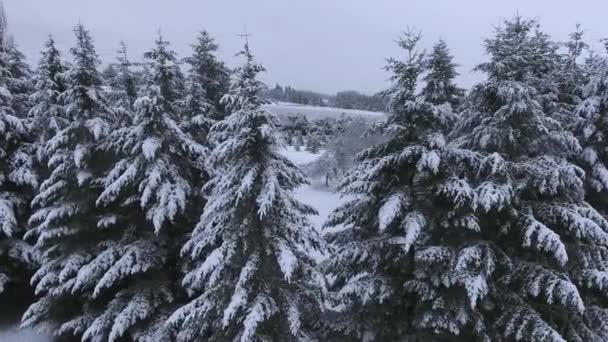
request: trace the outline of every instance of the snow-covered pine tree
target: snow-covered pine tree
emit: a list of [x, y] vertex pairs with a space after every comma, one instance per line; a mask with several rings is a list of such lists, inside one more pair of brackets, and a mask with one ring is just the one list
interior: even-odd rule
[[30, 67], [25, 61], [25, 57], [19, 50], [15, 42], [11, 39], [10, 43], [7, 50], [8, 63], [7, 68], [11, 74], [10, 82], [6, 86], [11, 92], [13, 98], [12, 105], [15, 114], [22, 118], [27, 116], [27, 114], [30, 108], [29, 97], [31, 94], [33, 89], [31, 81], [32, 73]]
[[590, 71], [590, 81], [583, 87], [585, 99], [579, 104], [576, 110], [578, 121], [574, 126], [575, 132], [583, 147], [583, 151], [580, 157], [580, 165], [586, 170], [587, 197], [588, 201], [605, 215], [608, 215], [608, 201], [607, 197], [608, 191], [608, 68], [608, 59], [605, 55], [594, 61]]
[[569, 40], [563, 44], [566, 49], [565, 53], [560, 56], [560, 66], [557, 71], [556, 78], [559, 92], [558, 97], [560, 104], [559, 116], [556, 117], [565, 124], [572, 124], [577, 120], [577, 116], [572, 113], [582, 101], [584, 97], [584, 87], [589, 81], [588, 71], [581, 62], [582, 56], [585, 51], [589, 46], [584, 40], [584, 33], [580, 25], [576, 25], [576, 30], [569, 35]]
[[37, 161], [47, 163], [43, 153], [45, 144], [58, 132], [67, 126], [69, 122], [66, 116], [63, 104], [60, 100], [60, 96], [66, 89], [66, 85], [63, 77], [67, 69], [60, 52], [56, 47], [54, 39], [49, 37], [42, 52], [42, 56], [35, 74], [33, 80], [35, 91], [30, 97], [32, 107], [29, 112], [28, 116], [32, 123], [32, 130], [36, 138], [37, 154]]
[[142, 91], [142, 95], [135, 103], [136, 114], [131, 125], [117, 130], [108, 136], [101, 148], [108, 153], [117, 157], [102, 183], [103, 189], [96, 203], [101, 212], [97, 225], [98, 229], [109, 232], [98, 240], [93, 258], [80, 267], [72, 291], [87, 293], [101, 305], [99, 312], [84, 318], [89, 324], [83, 334], [84, 340], [99, 341], [118, 341], [124, 338], [140, 341], [164, 341], [165, 320], [172, 311], [171, 307], [179, 288], [182, 275], [178, 266], [179, 253], [185, 237], [196, 223], [193, 213], [193, 196], [199, 189], [193, 188], [193, 184], [198, 184], [199, 172], [193, 161], [208, 155], [207, 150], [184, 133], [176, 122], [180, 118], [165, 97], [174, 94], [172, 69], [173, 59], [170, 51], [166, 50], [167, 42], [159, 38], [153, 51], [145, 54], [151, 65], [150, 84]]
[[[429, 324], [424, 318], [415, 322], [413, 312], [415, 301], [405, 284], [413, 278], [414, 265], [412, 255], [418, 245], [429, 238], [432, 228], [442, 216], [434, 196], [438, 186], [446, 176], [446, 169], [449, 164], [445, 136], [456, 117], [451, 108], [450, 100], [457, 99], [462, 93], [457, 87], [439, 87], [438, 84], [453, 85], [454, 72], [435, 73], [432, 81], [417, 96], [416, 87], [423, 68], [423, 60], [416, 47], [421, 37], [419, 33], [410, 29], [399, 42], [406, 55], [406, 61], [389, 59], [388, 69], [392, 74], [393, 86], [383, 93], [389, 96], [389, 118], [380, 128], [388, 140], [363, 151], [357, 157], [358, 163], [344, 178], [339, 187], [342, 193], [353, 198], [333, 212], [325, 226], [341, 228], [326, 234], [337, 251], [329, 260], [327, 271], [333, 285], [337, 317], [329, 322], [330, 334], [344, 335], [352, 339], [368, 341], [394, 341], [411, 339], [414, 327]], [[448, 56], [442, 63], [453, 65]]]
[[457, 65], [453, 62], [453, 58], [445, 41], [441, 38], [427, 57], [425, 63], [425, 70], [427, 73], [423, 78], [426, 84], [421, 95], [431, 102], [437, 104], [449, 103], [454, 107], [458, 106], [462, 101], [464, 94], [464, 90], [458, 87], [455, 83], [455, 78], [459, 75], [456, 71]]
[[113, 77], [107, 80], [110, 89], [108, 97], [114, 107], [114, 110], [120, 115], [122, 124], [125, 125], [129, 124], [133, 118], [134, 104], [138, 96], [138, 87], [136, 79], [131, 69], [132, 64], [128, 58], [127, 45], [123, 40], [117, 52], [117, 65], [115, 68], [115, 73]]
[[147, 84], [153, 83], [161, 86], [160, 93], [167, 105], [175, 106], [176, 101], [180, 100], [180, 91], [183, 87], [183, 74], [178, 73], [179, 67], [175, 51], [169, 49], [170, 42], [164, 39], [161, 33], [159, 32], [155, 48], [145, 53], [144, 57], [152, 63], [148, 66], [146, 75], [148, 79]]
[[[36, 175], [33, 169], [33, 161], [31, 157], [32, 146], [29, 142], [29, 132], [26, 122], [16, 115], [13, 102], [20, 97], [14, 97], [10, 90], [10, 85], [14, 83], [13, 75], [10, 71], [9, 53], [0, 45], [0, 295], [10, 286], [19, 290], [30, 289], [27, 285], [29, 278], [36, 263], [36, 258], [31, 246], [24, 242], [21, 238], [26, 230], [31, 198], [38, 182]], [[16, 308], [6, 307], [7, 313]], [[0, 36], [4, 36], [6, 32], [0, 30]], [[8, 302], [7, 298], [1, 297], [4, 303]], [[17, 293], [23, 296], [26, 291]]]
[[205, 144], [207, 140], [207, 134], [215, 121], [223, 117], [223, 107], [220, 103], [220, 99], [228, 90], [228, 72], [223, 64], [217, 60], [215, 53], [218, 47], [206, 31], [202, 31], [197, 39], [196, 44], [192, 45], [193, 55], [184, 59], [190, 65], [186, 85], [186, 93], [179, 106], [182, 119], [182, 127], [198, 141]]
[[117, 71], [115, 66], [113, 63], [109, 63], [103, 70], [101, 73], [103, 81], [104, 81], [104, 85], [109, 86], [110, 86], [112, 81], [117, 75]]
[[198, 35], [196, 41], [192, 46], [193, 54], [184, 60], [190, 65], [189, 79], [199, 84], [200, 88], [204, 90], [206, 99], [218, 110], [216, 119], [223, 117], [223, 107], [220, 102], [223, 96], [228, 92], [230, 80], [229, 75], [229, 71], [223, 63], [216, 57], [218, 46], [208, 32], [203, 30]]
[[51, 173], [41, 185], [32, 203], [36, 210], [29, 220], [31, 228], [25, 236], [38, 239], [34, 248], [41, 254], [41, 265], [30, 281], [35, 286], [38, 300], [28, 308], [21, 321], [24, 327], [37, 327], [56, 335], [72, 335], [81, 336], [90, 326], [100, 309], [93, 295], [94, 289], [89, 286], [90, 272], [95, 272], [86, 266], [99, 257], [101, 237], [117, 233], [98, 224], [95, 202], [100, 192], [99, 180], [100, 172], [109, 161], [97, 152], [97, 146], [109, 130], [108, 117], [112, 116], [101, 86], [102, 81], [97, 69], [99, 62], [89, 32], [80, 24], [75, 27], [76, 45], [70, 50], [75, 63], [65, 75], [66, 89], [60, 96], [60, 100], [65, 106], [65, 113], [70, 123], [46, 143], [45, 151], [49, 158], [48, 165]]
[[[608, 338], [606, 320], [606, 270], [608, 251], [608, 222], [592, 207], [584, 201], [584, 171], [567, 160], [581, 151], [579, 141], [550, 116], [551, 101], [556, 101], [557, 94], [548, 92], [556, 64], [548, 47], [553, 46], [546, 35], [539, 31], [536, 21], [517, 17], [497, 29], [495, 37], [486, 40], [485, 47], [491, 60], [478, 68], [487, 74], [488, 79], [472, 89], [464, 119], [453, 132], [456, 139], [451, 146], [479, 150], [483, 155], [471, 164], [476, 182], [446, 188], [446, 194], [464, 201], [473, 201], [477, 209], [476, 237], [461, 241], [459, 248], [448, 248], [443, 244], [417, 252], [416, 259], [420, 267], [438, 271], [433, 289], [420, 287], [420, 294], [447, 291], [453, 283], [446, 270], [454, 269], [456, 276], [467, 280], [462, 288], [470, 297], [470, 305], [454, 309], [453, 324], [459, 324], [468, 317], [462, 314], [474, 309], [473, 330], [486, 340], [545, 341], [604, 341]], [[443, 317], [428, 317], [437, 321]]]
[[277, 119], [260, 107], [265, 102], [259, 95], [264, 86], [255, 76], [265, 69], [254, 61], [247, 43], [242, 54], [247, 62], [236, 70], [230, 92], [223, 101], [230, 114], [226, 119], [213, 126], [211, 140], [217, 144], [210, 157], [216, 176], [204, 188], [209, 193], [207, 205], [190, 239], [183, 247], [182, 254], [189, 262], [188, 272], [182, 282], [193, 299], [176, 311], [169, 320], [176, 341], [290, 341], [309, 338], [311, 322], [318, 318], [323, 299], [323, 277], [317, 272], [311, 253], [320, 248], [320, 239], [306, 217], [315, 210], [297, 201], [291, 191], [306, 182], [303, 174], [278, 152]]

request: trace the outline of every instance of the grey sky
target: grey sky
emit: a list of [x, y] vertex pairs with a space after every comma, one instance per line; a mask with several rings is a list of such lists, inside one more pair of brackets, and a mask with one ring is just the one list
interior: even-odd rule
[[471, 73], [473, 66], [484, 60], [481, 40], [491, 34], [493, 25], [518, 12], [525, 16], [539, 18], [545, 31], [558, 40], [564, 40], [579, 21], [588, 33], [587, 39], [596, 43], [602, 36], [608, 36], [608, 23], [605, 18], [608, 7], [606, 0], [579, 0], [575, 2], [558, 0], [518, 0], [500, 1], [478, 0], [428, 0], [424, 1], [392, 0], [309, 0], [305, 1], [279, 0], [4, 0], [11, 30], [30, 63], [37, 63], [39, 49], [49, 33], [54, 35], [61, 49], [67, 52], [73, 41], [71, 27], [79, 20], [93, 32], [99, 54], [105, 62], [113, 59], [119, 40], [124, 40], [129, 44], [131, 58], [137, 60], [152, 44], [159, 27], [181, 57], [190, 52], [189, 45], [199, 30], [205, 28], [214, 36], [220, 45], [220, 56], [232, 66], [239, 62], [233, 56], [243, 42], [237, 35], [246, 27], [252, 35], [252, 50], [269, 71], [263, 78], [270, 83], [290, 84], [297, 88], [331, 92], [347, 89], [374, 92], [385, 87], [387, 75], [382, 69], [386, 57], [399, 55], [394, 40], [406, 26], [413, 25], [424, 32], [423, 47], [428, 48], [440, 37], [447, 41], [460, 65], [460, 82], [465, 86], [469, 86], [480, 77]]

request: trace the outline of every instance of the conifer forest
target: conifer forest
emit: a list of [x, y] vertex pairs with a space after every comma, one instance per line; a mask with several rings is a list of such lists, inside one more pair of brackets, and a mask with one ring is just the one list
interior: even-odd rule
[[[114, 59], [100, 60], [93, 31], [83, 23], [74, 24], [70, 49], [60, 49], [51, 35], [39, 49], [38, 60], [30, 64], [10, 28], [11, 13], [1, 11], [0, 25], [0, 321], [19, 329], [35, 331], [51, 341], [127, 342], [420, 341], [548, 341], [608, 342], [608, 43], [593, 51], [583, 25], [574, 27], [566, 41], [554, 39], [543, 28], [542, 19], [513, 14], [500, 20], [487, 37], [475, 37], [486, 55], [474, 68], [479, 78], [471, 88], [459, 84], [458, 57], [445, 39], [433, 40], [426, 50], [424, 32], [404, 24], [402, 34], [394, 38], [398, 54], [385, 57], [386, 88], [374, 95], [345, 90], [333, 96], [264, 82], [265, 66], [257, 61], [255, 37], [243, 33], [234, 68], [217, 54], [221, 42], [204, 30], [192, 37], [188, 55], [178, 55], [164, 33], [150, 34], [150, 48], [142, 55], [131, 55], [127, 41], [116, 45]], [[307, 198], [303, 188], [330, 196], [321, 204]], [[298, 108], [313, 108], [326, 114], [314, 117], [296, 112]]]

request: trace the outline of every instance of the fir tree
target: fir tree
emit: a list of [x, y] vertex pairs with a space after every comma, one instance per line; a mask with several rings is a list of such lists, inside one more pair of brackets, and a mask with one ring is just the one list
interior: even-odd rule
[[117, 66], [115, 69], [115, 73], [108, 81], [111, 88], [109, 96], [109, 100], [113, 103], [114, 109], [120, 116], [122, 124], [129, 124], [133, 118], [134, 114], [134, 104], [138, 94], [138, 87], [136, 78], [131, 69], [132, 64], [128, 57], [127, 46], [125, 42], [121, 42], [119, 50], [117, 52]]
[[589, 201], [605, 215], [608, 214], [608, 202], [605, 197], [608, 192], [608, 120], [608, 59], [604, 57], [596, 60], [590, 69], [591, 73], [590, 81], [583, 87], [585, 100], [580, 103], [576, 110], [578, 121], [574, 126], [575, 132], [579, 138], [583, 147], [583, 151], [580, 156], [581, 166], [586, 170], [587, 197]]
[[397, 42], [399, 46], [407, 53], [407, 57], [406, 61], [401, 61], [393, 58], [389, 58], [385, 69], [392, 74], [390, 80], [393, 82], [394, 86], [387, 90], [379, 94], [389, 99], [389, 112], [400, 112], [406, 104], [408, 100], [411, 100], [414, 96], [418, 79], [423, 70], [424, 62], [424, 54], [415, 49], [422, 37], [421, 32], [417, 31], [413, 28], [409, 28]]
[[[26, 230], [30, 203], [34, 190], [37, 186], [38, 180], [33, 169], [33, 161], [31, 157], [32, 144], [28, 143], [29, 131], [24, 120], [16, 116], [13, 103], [16, 99], [10, 91], [9, 86], [13, 80], [13, 75], [9, 70], [9, 55], [4, 51], [0, 51], [0, 295], [10, 286], [19, 287], [32, 290], [27, 285], [27, 280], [36, 264], [37, 260], [31, 246], [20, 239]], [[16, 308], [6, 307], [8, 313]], [[8, 302], [7, 298], [2, 297], [3, 302]], [[22, 291], [18, 294], [24, 295]]]
[[220, 103], [221, 98], [228, 92], [229, 82], [229, 72], [223, 63], [216, 57], [218, 46], [207, 31], [201, 31], [197, 38], [196, 42], [192, 45], [193, 55], [185, 59], [190, 66], [189, 76], [191, 82], [199, 84], [197, 86], [204, 90], [206, 99], [218, 110], [222, 112], [223, 108]]
[[7, 61], [7, 68], [11, 75], [10, 79], [6, 86], [11, 91], [13, 99], [12, 102], [12, 106], [15, 114], [22, 118], [27, 116], [27, 114], [30, 108], [29, 97], [31, 94], [33, 89], [31, 81], [32, 72], [29, 66], [25, 61], [25, 57], [18, 49], [12, 38], [6, 52], [8, 58]]
[[33, 130], [37, 138], [37, 145], [41, 151], [38, 154], [41, 161], [46, 160], [42, 156], [42, 151], [45, 144], [49, 140], [58, 132], [67, 126], [68, 122], [65, 113], [63, 104], [60, 100], [60, 96], [66, 89], [66, 85], [63, 77], [67, 69], [60, 52], [56, 47], [54, 39], [50, 36], [42, 52], [42, 57], [35, 75], [33, 79], [35, 87], [35, 92], [31, 95], [30, 100], [33, 106], [30, 110], [28, 115], [31, 119], [33, 124]]
[[176, 101], [180, 100], [183, 86], [183, 75], [179, 70], [179, 66], [176, 64], [177, 60], [176, 53], [169, 49], [170, 43], [163, 38], [162, 34], [159, 33], [154, 49], [145, 53], [143, 57], [151, 61], [147, 75], [149, 79], [147, 83], [153, 83], [160, 86], [160, 94], [166, 103], [172, 107], [175, 106]]
[[[478, 68], [487, 74], [488, 79], [472, 89], [464, 119], [453, 132], [456, 139], [451, 146], [473, 149], [482, 153], [470, 161], [469, 184], [454, 189], [454, 195], [475, 202], [477, 229], [467, 234], [458, 235], [453, 241], [441, 236], [433, 240], [436, 246], [417, 251], [416, 260], [426, 271], [427, 287], [420, 287], [418, 294], [428, 294], [432, 302], [437, 291], [452, 298], [465, 295], [448, 291], [454, 286], [448, 270], [454, 270], [457, 277], [471, 277], [462, 288], [468, 294], [470, 305], [453, 306], [448, 328], [467, 322], [476, 335], [487, 340], [550, 341], [602, 341], [606, 339], [604, 297], [600, 294], [606, 281], [604, 277], [608, 222], [592, 207], [584, 201], [584, 171], [567, 160], [582, 151], [578, 141], [551, 117], [552, 102], [557, 98], [557, 93], [551, 93], [555, 59], [548, 36], [539, 31], [535, 21], [517, 17], [497, 29], [495, 38], [487, 40], [485, 45], [490, 61]], [[442, 310], [449, 307], [444, 299]], [[436, 321], [442, 316], [430, 316]]]
[[[336, 335], [364, 341], [392, 341], [413, 339], [414, 328], [425, 329], [442, 322], [429, 322], [422, 302], [415, 315], [411, 314], [416, 303], [409, 291], [415, 292], [413, 251], [431, 236], [431, 228], [438, 225], [441, 219], [447, 215], [438, 204], [437, 193], [446, 179], [451, 156], [446, 147], [446, 133], [456, 118], [449, 102], [460, 95], [457, 87], [437, 87], [438, 83], [452, 84], [455, 73], [435, 75], [436, 82], [429, 82], [420, 96], [416, 96], [416, 86], [422, 70], [422, 60], [416, 48], [421, 35], [410, 29], [399, 42], [408, 57], [404, 62], [389, 58], [389, 68], [394, 85], [384, 93], [391, 96], [389, 105], [391, 109], [387, 122], [376, 127], [388, 137], [386, 141], [364, 150], [357, 157], [357, 164], [344, 178], [339, 187], [342, 193], [353, 198], [337, 209], [330, 217], [326, 225], [344, 227], [327, 235], [336, 250], [327, 264], [328, 275], [334, 282], [335, 318], [329, 321], [330, 337]], [[419, 340], [425, 340], [423, 333], [418, 333]], [[435, 338], [426, 336], [429, 341]]]
[[582, 101], [584, 97], [584, 86], [588, 81], [587, 71], [580, 61], [582, 55], [589, 46], [584, 42], [584, 32], [579, 25], [576, 25], [576, 30], [569, 35], [570, 39], [564, 45], [567, 51], [560, 57], [560, 66], [556, 76], [559, 89], [558, 99], [561, 105], [561, 112], [558, 118], [565, 124], [570, 124], [576, 121], [577, 117], [572, 114], [575, 109]]
[[[26, 236], [37, 238], [36, 249], [41, 254], [41, 265], [31, 280], [39, 299], [27, 309], [21, 324], [25, 327], [37, 326], [55, 335], [75, 335], [90, 334], [88, 329], [105, 304], [97, 302], [96, 284], [89, 283], [91, 273], [96, 271], [87, 266], [98, 258], [102, 247], [100, 237], [115, 232], [98, 223], [95, 202], [99, 193], [99, 182], [100, 172], [109, 161], [98, 153], [97, 146], [109, 130], [108, 118], [113, 116], [101, 89], [102, 81], [97, 69], [99, 63], [90, 34], [82, 25], [77, 25], [74, 30], [76, 38], [76, 46], [70, 50], [75, 64], [65, 75], [66, 91], [61, 94], [60, 101], [65, 104], [65, 113], [70, 123], [46, 143], [45, 152], [49, 157], [48, 163], [50, 174], [41, 185], [32, 203], [36, 209], [29, 221], [31, 229]], [[105, 289], [101, 284], [98, 291]]]
[[454, 62], [447, 45], [444, 40], [441, 40], [434, 46], [432, 51], [427, 57], [425, 64], [425, 68], [427, 72], [424, 78], [426, 85], [422, 94], [428, 101], [434, 104], [440, 104], [449, 103], [453, 106], [458, 106], [462, 101], [464, 94], [464, 90], [460, 88], [456, 85], [454, 79], [459, 75], [455, 70], [457, 66]]
[[[138, 341], [151, 341], [164, 340], [164, 324], [178, 291], [180, 275], [176, 266], [182, 241], [195, 222], [189, 218], [196, 189], [192, 186], [199, 183], [200, 172], [194, 166], [194, 161], [207, 155], [206, 149], [197, 143], [181, 130], [176, 122], [178, 117], [170, 103], [163, 98], [161, 89], [172, 95], [171, 80], [160, 75], [170, 61], [161, 54], [147, 53], [155, 67], [151, 79], [170, 84], [150, 83], [135, 104], [136, 112], [132, 125], [118, 130], [110, 135], [102, 147], [108, 153], [117, 154], [118, 159], [103, 181], [103, 190], [97, 201], [98, 207], [103, 208], [104, 213], [97, 223], [99, 227], [117, 231], [99, 243], [98, 257], [84, 267], [78, 276], [83, 280], [82, 289], [94, 288], [93, 298], [103, 298], [111, 294], [110, 300], [103, 311], [93, 321], [84, 336], [85, 339], [100, 339], [114, 341], [126, 336]], [[161, 48], [164, 42], [158, 39], [156, 49]]]
[[211, 140], [217, 144], [210, 157], [216, 175], [204, 189], [209, 192], [208, 201], [200, 220], [188, 242], [183, 247], [182, 254], [189, 262], [188, 272], [182, 282], [192, 298], [191, 302], [177, 310], [169, 320], [177, 341], [222, 341], [229, 340], [252, 341], [266, 340], [285, 341], [311, 338], [309, 331], [311, 320], [316, 318], [322, 305], [321, 276], [315, 269], [310, 253], [319, 247], [319, 240], [307, 218], [315, 210], [295, 200], [291, 191], [305, 182], [304, 175], [277, 151], [278, 133], [276, 129], [277, 119], [260, 108], [265, 102], [259, 95], [264, 86], [255, 76], [264, 69], [254, 62], [247, 43], [242, 54], [246, 59], [245, 65], [237, 70], [230, 92], [223, 101], [231, 114], [224, 120], [213, 126]]

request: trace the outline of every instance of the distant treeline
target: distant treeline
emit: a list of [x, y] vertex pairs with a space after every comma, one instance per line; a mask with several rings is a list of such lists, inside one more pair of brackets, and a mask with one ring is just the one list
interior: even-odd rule
[[354, 109], [374, 111], [385, 111], [387, 104], [387, 100], [380, 96], [363, 94], [357, 91], [351, 90], [343, 91], [339, 92], [334, 95], [325, 94], [312, 91], [295, 89], [290, 86], [283, 86], [276, 84], [274, 88], [269, 88], [264, 94], [266, 98], [277, 101], [281, 101], [307, 105], [334, 107], [349, 109]]

